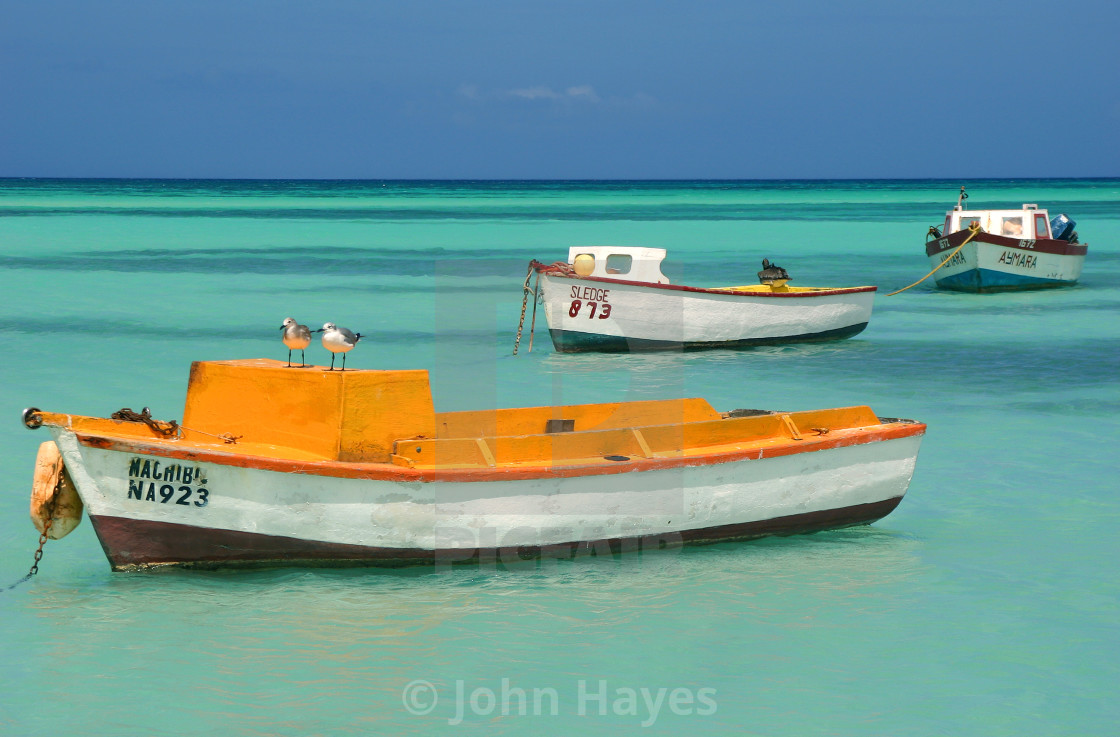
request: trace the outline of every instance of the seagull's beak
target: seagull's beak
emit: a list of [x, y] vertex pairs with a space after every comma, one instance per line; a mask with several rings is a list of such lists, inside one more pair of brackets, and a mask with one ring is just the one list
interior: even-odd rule
[[282, 325], [278, 328], [281, 330], [284, 330], [286, 326]]

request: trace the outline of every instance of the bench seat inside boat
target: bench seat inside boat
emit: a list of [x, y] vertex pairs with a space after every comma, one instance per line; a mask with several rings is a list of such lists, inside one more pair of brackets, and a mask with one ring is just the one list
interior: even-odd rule
[[[393, 462], [401, 466], [431, 468], [469, 468], [599, 464], [643, 458], [678, 458], [785, 445], [818, 435], [860, 430], [882, 424], [867, 406], [852, 407], [804, 412], [766, 414], [726, 419], [716, 413], [715, 419], [617, 427], [567, 432], [402, 439], [395, 444]], [[620, 417], [627, 414], [625, 404], [617, 405]], [[515, 413], [520, 410], [501, 410]]]

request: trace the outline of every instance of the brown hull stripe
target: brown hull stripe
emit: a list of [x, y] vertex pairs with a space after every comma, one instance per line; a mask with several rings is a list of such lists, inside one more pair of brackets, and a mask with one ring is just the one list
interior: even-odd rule
[[768, 536], [807, 533], [871, 523], [891, 513], [901, 501], [901, 496], [878, 502], [749, 522], [647, 536], [564, 543], [554, 545], [480, 549], [452, 549], [388, 548], [326, 542], [116, 517], [91, 515], [91, 522], [114, 571], [161, 566], [204, 568], [306, 566], [367, 566], [396, 567], [420, 565], [498, 562], [507, 563], [538, 558], [566, 558], [653, 550], [680, 545], [748, 540]]
[[[1072, 244], [1066, 241], [1047, 239], [1030, 240], [997, 235], [981, 231], [972, 241], [981, 242], [996, 246], [1029, 252], [1037, 252], [1061, 255], [1086, 255], [1088, 244]], [[926, 242], [926, 251], [928, 257], [958, 247], [968, 236], [970, 231], [958, 231], [948, 236]], [[1024, 243], [1031, 244], [1027, 247], [1023, 247]]]

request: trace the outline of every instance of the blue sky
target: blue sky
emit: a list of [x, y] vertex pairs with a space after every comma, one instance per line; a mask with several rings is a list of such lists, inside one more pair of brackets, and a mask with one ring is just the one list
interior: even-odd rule
[[0, 6], [0, 176], [332, 178], [778, 178], [1118, 176], [1120, 170], [1120, 4], [1113, 0], [944, 0], [938, 2], [786, 0], [775, 2], [642, 2], [631, 0], [540, 2], [367, 1], [8, 2]]

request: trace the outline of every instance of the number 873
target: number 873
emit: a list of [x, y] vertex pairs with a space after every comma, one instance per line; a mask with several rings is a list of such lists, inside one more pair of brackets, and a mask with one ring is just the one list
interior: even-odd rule
[[[570, 317], [576, 317], [579, 315], [584, 303], [581, 300], [577, 299], [571, 302], [568, 313]], [[611, 304], [603, 302], [598, 313], [598, 319], [607, 319], [611, 314]], [[588, 314], [588, 319], [594, 319], [596, 316], [596, 312], [600, 304], [594, 301], [590, 301], [585, 304], [589, 307]]]

